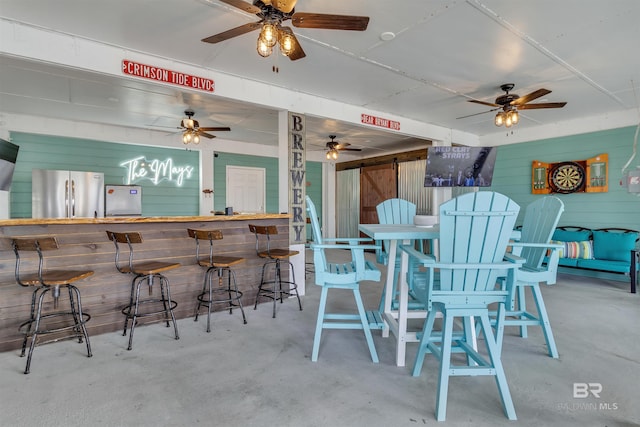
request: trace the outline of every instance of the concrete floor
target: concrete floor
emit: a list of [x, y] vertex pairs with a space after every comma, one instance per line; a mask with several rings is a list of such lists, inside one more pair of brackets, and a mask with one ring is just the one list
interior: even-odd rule
[[[94, 356], [87, 359], [84, 346], [69, 340], [36, 348], [30, 375], [23, 374], [25, 360], [17, 350], [0, 354], [1, 399], [1, 426], [322, 426], [414, 426], [423, 425], [480, 426], [510, 425], [532, 426], [640, 426], [639, 380], [640, 376], [640, 295], [629, 294], [628, 284], [560, 275], [558, 285], [543, 288], [561, 358], [548, 358], [540, 329], [530, 329], [529, 339], [520, 339], [513, 328], [507, 330], [502, 357], [519, 421], [509, 422], [503, 413], [495, 383], [490, 377], [456, 377], [450, 381], [447, 421], [439, 424], [434, 418], [437, 362], [428, 355], [420, 378], [410, 376], [416, 344], [409, 344], [406, 368], [396, 368], [394, 361], [394, 338], [382, 338], [379, 330], [373, 333], [381, 363], [372, 363], [361, 331], [335, 330], [325, 331], [317, 364], [309, 361], [320, 290], [309, 275], [301, 312], [292, 299], [278, 306], [277, 318], [272, 320], [270, 304], [247, 308], [248, 324], [243, 326], [239, 313], [216, 312], [212, 318], [212, 333], [205, 333], [206, 320], [179, 320], [180, 340], [172, 339], [172, 330], [157, 323], [136, 328], [133, 351], [126, 351], [127, 339], [117, 332], [91, 337]], [[603, 387], [598, 397], [574, 398], [574, 383], [599, 383]], [[367, 308], [376, 308], [382, 285], [370, 282], [361, 286]], [[334, 294], [330, 304], [350, 305], [353, 299], [350, 293]]]

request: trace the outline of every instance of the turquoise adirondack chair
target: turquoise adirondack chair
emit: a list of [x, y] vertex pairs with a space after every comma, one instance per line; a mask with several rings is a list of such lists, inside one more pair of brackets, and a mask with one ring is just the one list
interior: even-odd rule
[[[443, 422], [446, 417], [447, 396], [450, 376], [465, 376], [490, 375], [495, 377], [505, 413], [509, 419], [516, 420], [516, 415], [501, 360], [501, 356], [489, 317], [489, 304], [499, 304], [498, 317], [504, 316], [504, 305], [515, 282], [515, 273], [522, 260], [505, 252], [520, 208], [517, 204], [504, 195], [493, 192], [482, 191], [462, 195], [440, 205], [440, 221], [439, 258], [419, 252], [409, 245], [402, 245], [401, 250], [406, 251], [412, 259], [426, 269], [421, 280], [416, 280], [415, 287], [416, 296], [425, 304], [428, 311], [422, 331], [413, 369], [413, 376], [420, 376], [425, 354], [431, 353], [440, 360], [439, 376], [436, 401], [436, 419]], [[479, 319], [478, 325], [483, 335], [488, 357], [473, 348], [474, 334], [473, 319]], [[451, 359], [452, 352], [466, 353], [466, 365], [454, 365]], [[442, 331], [434, 331], [434, 322], [438, 313], [442, 313]], [[462, 320], [462, 329], [454, 331], [454, 321], [457, 317]], [[480, 394], [485, 392], [483, 385], [478, 385]]]
[[[376, 206], [379, 224], [413, 224], [414, 218], [416, 214], [416, 205], [406, 200], [397, 198], [387, 199]], [[389, 261], [389, 256], [388, 249], [390, 246], [390, 241], [383, 241], [381, 249], [377, 252], [377, 262], [387, 265]]]
[[[379, 281], [381, 276], [379, 269], [372, 262], [365, 260], [364, 250], [376, 249], [376, 245], [364, 245], [358, 243], [371, 240], [367, 238], [327, 239], [322, 237], [315, 206], [308, 195], [306, 198], [307, 216], [310, 220], [313, 234], [313, 241], [310, 246], [313, 251], [315, 275], [315, 283], [322, 287], [318, 312], [311, 361], [317, 361], [323, 329], [363, 329], [373, 363], [378, 363], [378, 358], [369, 324], [359, 288], [361, 281]], [[352, 290], [357, 308], [357, 313], [326, 313], [327, 298], [329, 289], [343, 289]], [[326, 251], [333, 249], [351, 250], [352, 261], [336, 263], [327, 261]], [[341, 244], [336, 242], [347, 242]]]
[[[504, 319], [501, 324], [497, 323], [496, 332], [499, 348], [502, 344], [502, 336], [505, 326], [520, 326], [520, 337], [527, 338], [527, 326], [540, 326], [543, 331], [549, 355], [554, 358], [559, 357], [548, 316], [540, 289], [540, 282], [550, 285], [555, 284], [559, 259], [559, 250], [564, 246], [550, 243], [551, 238], [564, 208], [563, 202], [559, 198], [552, 196], [546, 196], [528, 205], [526, 209], [519, 241], [511, 243], [513, 253], [525, 259], [525, 263], [516, 271], [516, 283]], [[530, 288], [538, 314], [527, 311], [525, 296], [527, 288]], [[547, 263], [542, 262], [550, 251]]]
[[[406, 200], [397, 198], [385, 200], [376, 206], [379, 224], [413, 224], [414, 218], [416, 214], [416, 205]], [[408, 282], [410, 299], [409, 304], [409, 309], [424, 309], [424, 306], [413, 297], [413, 272], [415, 267], [411, 264], [409, 267]], [[377, 242], [380, 246], [376, 253], [378, 262], [388, 266], [389, 260], [389, 252], [390, 242], [385, 240], [381, 242]], [[383, 289], [379, 305], [379, 312], [383, 313], [384, 309], [385, 289]], [[397, 252], [395, 263], [395, 271], [399, 272], [401, 259], [400, 252]], [[394, 295], [397, 294], [397, 276], [395, 276], [393, 285]], [[392, 306], [397, 307], [398, 301], [395, 296], [392, 300]], [[422, 241], [417, 241], [417, 247], [422, 251]]]

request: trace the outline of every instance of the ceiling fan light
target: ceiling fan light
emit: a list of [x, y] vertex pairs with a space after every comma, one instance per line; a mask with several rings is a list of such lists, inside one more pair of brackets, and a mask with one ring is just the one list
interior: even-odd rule
[[505, 116], [504, 112], [501, 112], [497, 113], [494, 120], [494, 124], [497, 126], [501, 126], [504, 124], [505, 120]]
[[194, 132], [193, 141], [194, 144], [199, 144], [200, 140], [200, 138], [198, 134]]
[[335, 160], [338, 158], [338, 153], [336, 149], [331, 150], [332, 152], [332, 159]]
[[259, 55], [263, 57], [267, 57], [270, 56], [273, 50], [272, 47], [269, 46], [265, 43], [264, 42], [261, 37], [258, 37], [257, 44], [257, 51]]
[[518, 123], [519, 121], [519, 115], [517, 111], [518, 110], [512, 110], [511, 113], [511, 121], [514, 125]]
[[272, 47], [277, 43], [278, 37], [276, 25], [269, 23], [265, 23], [262, 28], [260, 33], [260, 37], [267, 46]]
[[295, 42], [293, 37], [289, 34], [284, 34], [280, 39], [280, 44], [279, 42], [281, 52], [283, 55], [288, 56], [291, 54], [295, 46]]
[[183, 143], [186, 144], [190, 143], [192, 137], [190, 132], [189, 131], [185, 131], [183, 135]]
[[505, 127], [509, 128], [511, 127], [513, 123], [512, 122], [511, 116], [510, 114], [506, 114], [506, 119], [505, 117], [504, 123]]

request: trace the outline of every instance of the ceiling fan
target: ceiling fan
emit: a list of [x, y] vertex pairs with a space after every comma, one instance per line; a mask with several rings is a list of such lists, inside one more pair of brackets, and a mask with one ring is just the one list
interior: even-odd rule
[[504, 124], [507, 128], [518, 123], [519, 119], [518, 110], [535, 109], [561, 108], [565, 106], [567, 102], [557, 102], [530, 104], [528, 103], [552, 92], [550, 90], [542, 88], [523, 96], [511, 93], [515, 85], [512, 82], [499, 86], [506, 93], [497, 97], [494, 103], [476, 100], [469, 100], [469, 102], [490, 106], [495, 108], [491, 110], [458, 118], [463, 118], [494, 111], [501, 110], [495, 117], [494, 122], [496, 126], [501, 126]]
[[185, 114], [187, 118], [182, 119], [179, 128], [183, 130], [183, 143], [188, 144], [192, 142], [197, 145], [200, 141], [200, 137], [203, 137], [211, 139], [217, 136], [207, 133], [211, 131], [230, 131], [230, 127], [200, 127], [198, 121], [192, 118], [195, 114], [193, 110], [185, 110]]
[[291, 20], [294, 27], [305, 28], [327, 29], [361, 31], [366, 30], [370, 17], [297, 12], [294, 9], [298, 0], [254, 0], [252, 4], [241, 0], [219, 0], [224, 3], [242, 10], [248, 13], [255, 14], [260, 20], [256, 22], [248, 23], [206, 38], [202, 39], [203, 42], [212, 43], [218, 43], [252, 31], [261, 28], [257, 43], [257, 52], [264, 57], [268, 57], [272, 52], [274, 46], [278, 43], [282, 54], [288, 57], [293, 61], [307, 56], [290, 27], [282, 26], [283, 21]]
[[338, 156], [338, 151], [363, 151], [358, 148], [346, 148], [351, 144], [347, 143], [340, 143], [337, 141], [335, 141], [336, 135], [328, 135], [331, 140], [326, 143], [327, 152], [325, 157], [330, 160], [336, 160]]

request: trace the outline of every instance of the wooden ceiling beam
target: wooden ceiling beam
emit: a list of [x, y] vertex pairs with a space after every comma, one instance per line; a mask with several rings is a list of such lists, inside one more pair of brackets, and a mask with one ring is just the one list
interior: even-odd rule
[[400, 153], [398, 153], [358, 160], [342, 162], [336, 163], [336, 171], [340, 171], [359, 168], [369, 166], [412, 161], [419, 160], [427, 158], [427, 148], [423, 149]]

